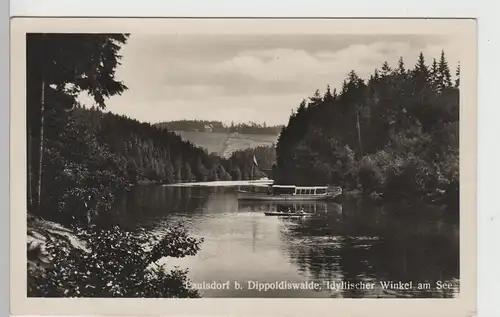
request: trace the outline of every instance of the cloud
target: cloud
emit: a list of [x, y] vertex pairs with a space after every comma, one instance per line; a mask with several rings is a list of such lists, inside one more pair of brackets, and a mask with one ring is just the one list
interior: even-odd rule
[[400, 56], [404, 58], [407, 67], [413, 67], [420, 52], [424, 52], [429, 65], [433, 57], [438, 58], [443, 48], [447, 54], [451, 69], [459, 59], [458, 50], [453, 41], [444, 37], [407, 35], [389, 36], [289, 35], [248, 35], [244, 36], [228, 35], [181, 35], [132, 35], [122, 50], [123, 60], [115, 76], [130, 88], [121, 96], [116, 96], [107, 102], [113, 112], [123, 113], [140, 120], [153, 122], [185, 118], [212, 119], [243, 121], [251, 120], [272, 123], [285, 123], [292, 109], [300, 103], [301, 99], [313, 94], [316, 89], [324, 90], [328, 84], [333, 88], [339, 88], [350, 70], [354, 69], [361, 78], [366, 78], [385, 61], [395, 67]]
[[[310, 91], [317, 88], [324, 88], [328, 84], [338, 88], [349, 71], [353, 69], [361, 76], [366, 78], [385, 61], [395, 66], [400, 56], [413, 63], [414, 63], [419, 52], [412, 49], [408, 43], [400, 42], [377, 42], [370, 44], [358, 44], [349, 46], [337, 51], [328, 51], [308, 52], [304, 50], [283, 49], [244, 51], [230, 59], [214, 64], [209, 71], [213, 76], [221, 78], [227, 75], [251, 78], [256, 83], [261, 82], [270, 87], [276, 83], [286, 83], [282, 88], [288, 87], [287, 92], [292, 92], [297, 90]], [[427, 53], [431, 52], [436, 56], [441, 52], [433, 47], [433, 50], [423, 49]], [[239, 84], [237, 80], [227, 81], [228, 86]], [[285, 92], [278, 89], [277, 93]], [[257, 90], [259, 85], [255, 84]]]

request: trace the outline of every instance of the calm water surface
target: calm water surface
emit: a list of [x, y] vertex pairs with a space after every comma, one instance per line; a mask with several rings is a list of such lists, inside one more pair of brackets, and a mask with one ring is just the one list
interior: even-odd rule
[[[438, 212], [426, 207], [376, 206], [359, 201], [340, 204], [317, 202], [284, 205], [275, 203], [238, 201], [235, 187], [181, 187], [148, 186], [135, 188], [119, 199], [115, 207], [116, 221], [128, 228], [140, 226], [159, 231], [169, 225], [181, 221], [193, 236], [205, 238], [198, 255], [179, 259], [166, 259], [167, 264], [189, 270], [189, 277], [196, 285], [230, 281], [230, 289], [219, 290], [205, 289], [200, 290], [203, 297], [448, 297], [457, 296], [459, 275], [458, 224], [451, 221], [445, 221]], [[316, 216], [300, 219], [288, 219], [263, 215], [262, 211], [303, 207], [306, 211], [315, 212]], [[279, 289], [280, 285], [266, 291], [255, 289], [256, 282], [273, 284], [282, 282], [295, 283], [284, 289]], [[380, 283], [412, 282], [411, 289], [403, 290], [394, 286], [384, 289]], [[437, 282], [450, 283], [451, 289], [438, 289]], [[418, 289], [418, 283], [428, 282], [431, 289]], [[309, 289], [290, 289], [299, 285], [307, 282]], [[235, 289], [234, 281], [241, 284], [242, 289]], [[312, 283], [316, 283], [321, 289], [311, 289]]]

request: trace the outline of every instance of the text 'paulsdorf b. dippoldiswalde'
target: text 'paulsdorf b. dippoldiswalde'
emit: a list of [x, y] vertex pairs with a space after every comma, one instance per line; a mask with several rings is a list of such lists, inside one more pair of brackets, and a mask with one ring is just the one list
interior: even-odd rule
[[433, 283], [424, 282], [420, 283], [416, 283], [412, 281], [380, 281], [375, 283], [371, 282], [361, 282], [337, 281], [315, 282], [311, 281], [307, 282], [296, 282], [280, 281], [270, 282], [248, 281], [244, 282], [238, 281], [232, 281], [218, 282], [214, 281], [212, 282], [201, 282], [197, 283], [191, 282], [187, 282], [187, 287], [199, 290], [247, 290], [260, 291], [283, 290], [333, 290], [337, 291], [348, 290], [373, 290], [377, 288], [385, 290], [400, 290], [400, 291], [417, 289], [422, 290], [429, 289], [442, 290], [455, 288], [454, 284], [449, 282], [437, 281]]

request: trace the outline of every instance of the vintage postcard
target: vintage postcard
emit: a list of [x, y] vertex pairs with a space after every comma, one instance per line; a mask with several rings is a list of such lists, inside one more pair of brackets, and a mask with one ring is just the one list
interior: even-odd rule
[[476, 202], [476, 21], [463, 19], [228, 19], [18, 18], [12, 20], [11, 53], [11, 313], [15, 315], [232, 315], [304, 316], [329, 310], [352, 316], [470, 316], [476, 312]]

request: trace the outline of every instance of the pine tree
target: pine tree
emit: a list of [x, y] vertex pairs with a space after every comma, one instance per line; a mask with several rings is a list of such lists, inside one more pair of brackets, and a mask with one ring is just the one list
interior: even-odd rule
[[310, 100], [309, 106], [315, 106], [319, 104], [323, 101], [323, 99], [319, 90], [320, 89], [316, 90], [313, 96], [309, 98]]
[[198, 157], [196, 167], [198, 176], [200, 181], [207, 181], [208, 177], [208, 171], [204, 164], [203, 163], [200, 157]]
[[406, 73], [405, 65], [404, 64], [403, 57], [400, 57], [398, 61], [398, 66], [396, 70], [396, 73], [400, 75], [402, 75]]
[[186, 182], [190, 182], [195, 181], [195, 177], [192, 173], [191, 167], [189, 163], [187, 161], [184, 165], [184, 178]]
[[350, 85], [356, 87], [359, 83], [361, 80], [360, 78], [354, 70], [351, 70], [348, 75], [348, 85]]
[[392, 70], [390, 66], [387, 61], [385, 61], [382, 66], [381, 69], [381, 74], [382, 72], [381, 76], [384, 77], [389, 76]]
[[220, 180], [217, 166], [215, 164], [210, 171], [209, 176], [209, 181], [218, 181]]
[[184, 180], [183, 169], [182, 158], [180, 154], [175, 160], [174, 164], [175, 180], [177, 182], [181, 182]]
[[334, 99], [333, 94], [332, 96], [330, 85], [327, 85], [327, 88], [325, 94], [323, 98], [323, 101], [327, 102], [330, 101]]
[[232, 169], [231, 174], [232, 179], [235, 180], [241, 180], [242, 178], [242, 174], [240, 169], [237, 165], [236, 167]]
[[137, 182], [139, 174], [138, 173], [138, 168], [136, 163], [134, 159], [133, 158], [129, 158], [127, 165], [127, 172], [128, 180], [133, 184], [135, 184]]
[[444, 89], [452, 87], [452, 84], [450, 70], [447, 62], [445, 56], [444, 49], [441, 53], [441, 55], [440, 60], [438, 64], [438, 92], [442, 92]]
[[417, 63], [414, 68], [413, 72], [412, 73], [412, 77], [414, 84], [414, 88], [417, 93], [419, 93], [429, 84], [430, 80], [430, 73], [428, 68], [425, 62], [425, 58], [422, 52], [419, 55]]
[[297, 109], [296, 115], [300, 114], [305, 113], [307, 106], [307, 104], [305, 100], [302, 100], [302, 101], [299, 105]]
[[459, 88], [460, 84], [460, 63], [459, 61], [456, 69], [456, 71], [455, 88]]
[[336, 88], [334, 88], [333, 93], [333, 97], [334, 99], [338, 99], [338, 94]]
[[433, 90], [438, 91], [439, 87], [439, 83], [440, 79], [439, 78], [439, 74], [438, 65], [436, 60], [434, 57], [430, 72], [430, 84], [433, 89]]
[[219, 166], [220, 170], [220, 180], [225, 181], [230, 181], [232, 179], [230, 174], [228, 173], [227, 172], [222, 165]]

